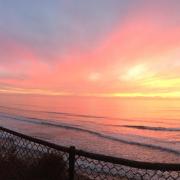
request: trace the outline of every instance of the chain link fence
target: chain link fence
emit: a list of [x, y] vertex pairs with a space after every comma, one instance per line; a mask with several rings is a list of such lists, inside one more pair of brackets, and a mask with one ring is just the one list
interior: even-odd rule
[[74, 180], [89, 180], [93, 179], [100, 180], [165, 180], [180, 180], [180, 164], [174, 164], [152, 163], [134, 161], [118, 158], [91, 153], [75, 149], [75, 147], [64, 147], [22, 134], [2, 127], [0, 127], [0, 179], [7, 180], [63, 180], [67, 179]]
[[[135, 165], [139, 168], [134, 167], [130, 162], [129, 165], [121, 165], [125, 163], [120, 163], [113, 161], [113, 159], [109, 161], [104, 158], [104, 160], [95, 160], [95, 158], [88, 158], [85, 156], [78, 156], [80, 155], [76, 156], [76, 163], [75, 167], [76, 171], [74, 171], [78, 174], [82, 174], [89, 175], [87, 176], [91, 178], [89, 179], [106, 180], [122, 180], [120, 179], [127, 180], [173, 180], [178, 179], [180, 180], [180, 171], [174, 171], [170, 169], [169, 170], [167, 166], [165, 169], [167, 170], [163, 170], [163, 164], [158, 167], [152, 165], [152, 168], [148, 167], [145, 162], [144, 166], [139, 164]], [[179, 166], [177, 169], [180, 169], [180, 164]]]

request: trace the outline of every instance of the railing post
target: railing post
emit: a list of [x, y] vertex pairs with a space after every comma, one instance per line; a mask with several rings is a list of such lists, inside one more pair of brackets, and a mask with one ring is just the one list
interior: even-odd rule
[[73, 146], [70, 147], [69, 156], [69, 180], [74, 180], [74, 176], [75, 162], [75, 147]]

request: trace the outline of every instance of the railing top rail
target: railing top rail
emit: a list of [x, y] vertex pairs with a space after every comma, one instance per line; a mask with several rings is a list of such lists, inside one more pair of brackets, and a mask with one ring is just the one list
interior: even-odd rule
[[[88, 152], [80, 150], [75, 149], [75, 154], [81, 156], [82, 156], [93, 159], [94, 160], [105, 161], [103, 162], [118, 164], [131, 167], [133, 168], [146, 169], [151, 170], [170, 171], [180, 171], [180, 163], [157, 163], [147, 162], [137, 161], [120, 158], [109, 156], [93, 153]], [[47, 141], [30, 136], [14, 131], [0, 126], [0, 130], [7, 132], [11, 134], [28, 140], [33, 142], [41, 144], [60, 151], [67, 152], [69, 153], [70, 152], [70, 148], [68, 147], [61, 146]]]

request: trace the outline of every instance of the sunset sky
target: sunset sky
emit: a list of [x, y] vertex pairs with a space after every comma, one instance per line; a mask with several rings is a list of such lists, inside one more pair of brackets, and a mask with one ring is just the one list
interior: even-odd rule
[[180, 0], [72, 0], [0, 0], [0, 93], [7, 93], [39, 94], [54, 95], [71, 95], [94, 96], [141, 96], [180, 97]]

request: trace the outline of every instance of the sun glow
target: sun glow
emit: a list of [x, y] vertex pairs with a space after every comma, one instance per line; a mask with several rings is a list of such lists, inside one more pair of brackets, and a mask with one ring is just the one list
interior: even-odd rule
[[38, 95], [55, 96], [77, 96], [94, 97], [127, 97], [131, 98], [136, 97], [144, 97], [144, 98], [148, 97], [153, 98], [157, 97], [162, 98], [180, 98], [180, 92], [178, 91], [160, 92], [159, 93], [155, 92], [134, 92], [128, 93], [124, 92], [104, 93], [79, 93], [67, 92], [53, 91], [41, 89], [30, 89], [32, 90], [26, 89], [15, 88], [9, 89], [0, 89], [0, 93], [3, 94], [19, 94], [34, 95]]
[[173, 88], [175, 89], [180, 88], [180, 78], [169, 78], [165, 79], [157, 77], [155, 77], [151, 79], [148, 79], [142, 82], [142, 85], [146, 87], [151, 87], [160, 89], [158, 88], [167, 88], [165, 89]]

